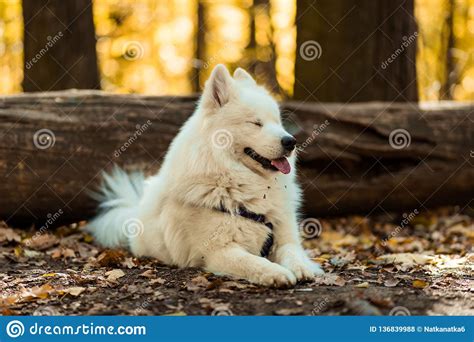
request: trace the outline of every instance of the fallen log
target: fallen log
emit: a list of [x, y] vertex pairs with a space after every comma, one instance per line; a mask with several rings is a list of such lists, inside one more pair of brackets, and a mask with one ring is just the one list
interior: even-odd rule
[[[470, 205], [474, 194], [474, 105], [448, 103], [428, 106], [394, 103], [326, 104], [286, 102], [281, 105], [286, 125], [299, 141], [300, 178], [305, 194], [304, 214], [315, 217], [327, 215], [364, 214], [382, 210], [419, 210], [431, 206], [449, 204]], [[141, 169], [152, 172], [157, 170], [170, 142], [195, 107], [196, 97], [164, 97], [125, 95], [111, 95], [96, 91], [68, 91], [59, 92], [24, 94], [5, 97], [0, 100], [0, 174], [3, 180], [0, 186], [0, 218], [12, 222], [52, 221], [60, 223], [89, 219], [94, 212], [95, 204], [88, 196], [88, 191], [95, 188], [100, 180], [100, 172], [117, 164], [129, 169]]]

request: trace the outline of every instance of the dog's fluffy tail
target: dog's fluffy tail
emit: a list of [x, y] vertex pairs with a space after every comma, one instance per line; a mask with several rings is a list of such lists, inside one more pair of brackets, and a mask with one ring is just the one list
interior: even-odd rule
[[143, 223], [137, 218], [139, 202], [143, 193], [144, 178], [143, 174], [138, 172], [129, 174], [116, 166], [110, 174], [103, 173], [103, 183], [98, 192], [91, 193], [91, 196], [99, 202], [99, 214], [87, 226], [87, 230], [93, 234], [97, 242], [106, 247], [128, 247], [130, 237], [137, 236], [143, 231]]

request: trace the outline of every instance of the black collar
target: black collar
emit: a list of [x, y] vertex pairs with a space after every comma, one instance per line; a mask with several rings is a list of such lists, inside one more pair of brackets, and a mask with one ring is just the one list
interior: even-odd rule
[[[265, 215], [261, 214], [258, 214], [247, 209], [243, 206], [240, 206], [236, 214], [240, 216], [253, 221], [259, 223], [263, 224], [271, 230], [261, 249], [260, 254], [262, 257], [266, 257], [269, 255], [271, 248], [273, 244], [273, 235], [272, 231], [273, 229], [273, 225], [271, 222], [267, 222]], [[232, 214], [232, 212], [227, 209], [222, 205], [217, 210], [225, 213]]]

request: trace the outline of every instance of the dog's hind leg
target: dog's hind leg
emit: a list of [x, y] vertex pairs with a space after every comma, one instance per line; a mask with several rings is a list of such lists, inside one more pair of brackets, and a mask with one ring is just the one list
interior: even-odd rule
[[229, 275], [238, 278], [247, 280], [252, 283], [267, 286], [283, 287], [296, 284], [296, 278], [292, 272], [281, 266], [268, 260], [268, 259], [251, 254], [235, 243], [211, 252], [206, 256], [205, 261], [207, 270], [214, 273]]

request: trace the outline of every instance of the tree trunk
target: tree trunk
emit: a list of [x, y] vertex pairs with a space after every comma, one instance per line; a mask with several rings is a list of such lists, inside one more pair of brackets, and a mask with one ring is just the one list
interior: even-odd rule
[[375, 1], [371, 0], [347, 0], [343, 1], [323, 0], [315, 2], [311, 0], [297, 0], [297, 51], [295, 71], [295, 86], [294, 95], [295, 99], [307, 101], [342, 102], [381, 101], [390, 101], [405, 102], [418, 100], [416, 72], [416, 39], [418, 34], [414, 14], [414, 0]]
[[205, 55], [205, 34], [207, 30], [206, 14], [206, 10], [205, 5], [202, 0], [197, 0], [197, 27], [195, 37], [195, 61], [193, 77], [192, 81], [193, 87], [194, 92], [199, 93], [202, 89], [201, 70], [205, 65], [206, 61], [205, 60], [206, 56]]
[[95, 32], [92, 13], [92, 0], [76, 0], [72, 1], [54, 0], [23, 0], [24, 33], [24, 73], [23, 88], [24, 92], [57, 90], [74, 88], [83, 89], [100, 89], [100, 84], [97, 64]]
[[448, 4], [446, 22], [444, 26], [446, 31], [445, 44], [445, 48], [446, 62], [444, 66], [445, 70], [444, 80], [440, 88], [440, 99], [445, 100], [452, 100], [454, 87], [457, 82], [456, 71], [456, 65], [454, 60], [453, 51], [455, 47], [454, 19], [455, 7], [455, 0], [448, 0]]
[[[279, 85], [277, 78], [276, 65], [276, 53], [273, 38], [273, 27], [271, 23], [271, 2], [268, 0], [254, 0], [253, 5], [250, 9], [250, 33], [249, 42], [246, 48], [246, 52], [249, 56], [249, 60], [246, 64], [246, 68], [251, 74], [256, 75], [257, 79], [262, 83], [274, 94], [283, 95], [283, 91]], [[257, 18], [259, 15], [267, 18], [270, 23], [270, 26], [266, 34], [269, 41], [269, 45], [263, 46], [259, 45], [257, 38]]]
[[[282, 109], [286, 114], [286, 126], [299, 140], [299, 172], [305, 199], [304, 214], [313, 216], [359, 214], [385, 210], [413, 210], [441, 204], [465, 204], [472, 200], [474, 185], [473, 151], [474, 141], [474, 106], [454, 104], [425, 108], [412, 104], [367, 103], [363, 104], [321, 104], [294, 102], [283, 102]], [[58, 223], [87, 219], [93, 215], [95, 204], [87, 195], [88, 190], [95, 189], [100, 180], [102, 170], [109, 170], [115, 163], [129, 169], [140, 169], [156, 173], [171, 141], [183, 123], [193, 111], [197, 99], [193, 97], [161, 97], [121, 95], [111, 95], [90, 91], [74, 91], [18, 95], [5, 98], [0, 107], [0, 157], [0, 217], [9, 221], [41, 221], [48, 217], [59, 216]]]

